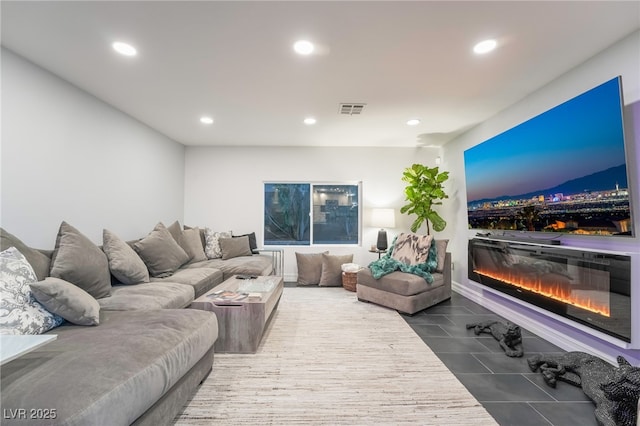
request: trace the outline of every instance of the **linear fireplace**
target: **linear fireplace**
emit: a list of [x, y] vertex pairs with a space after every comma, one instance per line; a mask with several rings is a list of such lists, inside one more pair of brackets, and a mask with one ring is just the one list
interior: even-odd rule
[[486, 238], [474, 238], [469, 241], [469, 279], [519, 299], [627, 342], [631, 342], [631, 257], [624, 255], [597, 252], [561, 246], [549, 246], [524, 242], [497, 240]]

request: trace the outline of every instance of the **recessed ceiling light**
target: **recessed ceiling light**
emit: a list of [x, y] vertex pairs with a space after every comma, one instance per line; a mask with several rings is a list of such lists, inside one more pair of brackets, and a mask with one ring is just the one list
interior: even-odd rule
[[497, 47], [497, 41], [493, 39], [487, 39], [489, 40], [485, 40], [478, 43], [474, 46], [473, 51], [477, 54], [484, 54], [489, 52], [493, 50]]
[[132, 45], [122, 42], [113, 42], [112, 47], [119, 53], [126, 56], [134, 56], [137, 54], [137, 50]]
[[406, 124], [410, 126], [415, 126], [421, 123], [419, 119], [409, 119]]
[[304, 119], [304, 124], [309, 125], [311, 125], [316, 124], [317, 120], [315, 118], [311, 117], [308, 117]]
[[299, 54], [303, 55], [307, 55], [312, 54], [315, 48], [314, 45], [310, 42], [306, 40], [300, 40], [295, 43], [293, 47], [295, 51]]
[[204, 116], [200, 118], [200, 122], [204, 124], [211, 124], [215, 121], [210, 117], [206, 116]]

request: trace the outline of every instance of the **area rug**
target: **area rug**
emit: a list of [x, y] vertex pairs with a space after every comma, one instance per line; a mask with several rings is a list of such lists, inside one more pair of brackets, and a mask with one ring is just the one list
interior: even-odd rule
[[216, 354], [212, 372], [175, 420], [175, 425], [296, 425], [496, 425], [495, 421], [396, 312], [376, 305], [357, 301], [355, 294], [340, 288], [311, 288], [287, 287], [256, 354]]

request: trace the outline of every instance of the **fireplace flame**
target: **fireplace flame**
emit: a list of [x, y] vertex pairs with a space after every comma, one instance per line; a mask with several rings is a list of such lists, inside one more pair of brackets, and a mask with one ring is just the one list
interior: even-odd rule
[[572, 294], [571, 290], [565, 282], [554, 282], [547, 280], [543, 282], [541, 278], [534, 278], [508, 273], [497, 273], [493, 271], [481, 270], [474, 270], [475, 273], [503, 282], [507, 284], [533, 292], [567, 304], [605, 316], [610, 318], [610, 309], [608, 305], [596, 302], [587, 297], [582, 297], [578, 295]]

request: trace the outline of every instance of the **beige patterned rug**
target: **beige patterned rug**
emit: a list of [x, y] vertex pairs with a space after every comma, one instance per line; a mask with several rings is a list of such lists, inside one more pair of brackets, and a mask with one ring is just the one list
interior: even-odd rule
[[176, 425], [291, 425], [295, 424], [316, 425], [496, 425], [495, 421], [395, 311], [357, 301], [355, 294], [340, 288], [287, 288], [257, 353], [249, 355], [216, 354], [212, 373], [195, 394], [176, 421]]

